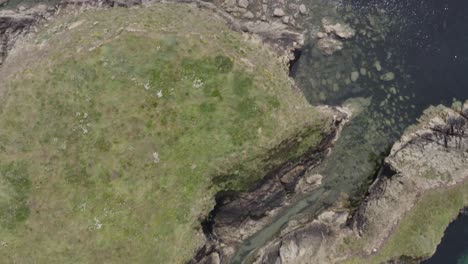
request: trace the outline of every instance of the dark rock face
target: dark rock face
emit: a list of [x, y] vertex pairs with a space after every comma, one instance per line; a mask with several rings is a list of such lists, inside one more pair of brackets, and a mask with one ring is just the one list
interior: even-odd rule
[[330, 149], [345, 118], [344, 114], [337, 112], [337, 119], [332, 125], [331, 131], [318, 146], [313, 146], [300, 160], [287, 162], [269, 173], [257, 185], [252, 191], [244, 193], [220, 193], [217, 198], [217, 204], [209, 218], [208, 225], [204, 229], [207, 240], [207, 244], [200, 249], [196, 257], [188, 263], [194, 264], [199, 263], [217, 263], [218, 259], [222, 263], [228, 263], [238, 245], [273, 221], [283, 207], [301, 195], [301, 190], [306, 189], [301, 185], [311, 185], [316, 186], [320, 184], [320, 178], [310, 177], [302, 181], [306, 172], [321, 163]]
[[19, 14], [11, 12], [0, 12], [0, 65], [3, 63], [9, 51], [14, 45], [18, 38], [29, 32], [30, 28], [39, 20], [45, 16], [47, 12], [46, 10], [36, 10], [28, 14]]

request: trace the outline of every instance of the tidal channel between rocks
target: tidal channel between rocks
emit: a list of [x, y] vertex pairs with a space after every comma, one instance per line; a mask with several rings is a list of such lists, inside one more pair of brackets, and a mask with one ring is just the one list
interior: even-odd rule
[[[308, 32], [306, 47], [302, 50], [300, 60], [295, 63], [292, 74], [297, 84], [312, 104], [347, 105], [355, 111], [353, 118], [344, 129], [331, 154], [313, 173], [323, 175], [322, 185], [303, 200], [289, 207], [270, 225], [247, 240], [236, 253], [233, 263], [248, 263], [247, 256], [275, 236], [284, 225], [293, 219], [304, 218], [310, 219], [339, 200], [348, 200], [351, 206], [363, 197], [389, 148], [408, 125], [415, 123], [422, 111], [430, 105], [442, 104], [449, 105], [468, 98], [467, 52], [468, 40], [466, 33], [468, 29], [468, 2], [459, 0], [405, 1], [372, 1], [354, 0], [350, 1], [310, 1], [307, 7], [311, 14], [305, 24]], [[347, 23], [356, 33], [352, 39], [342, 40], [342, 48], [331, 55], [324, 54], [317, 47], [324, 19], [336, 23]]]

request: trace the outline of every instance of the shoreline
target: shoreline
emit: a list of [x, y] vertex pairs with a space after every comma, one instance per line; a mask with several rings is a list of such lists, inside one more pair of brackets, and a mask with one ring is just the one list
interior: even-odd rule
[[[28, 40], [32, 39], [37, 29], [46, 24], [57, 16], [69, 12], [74, 12], [78, 6], [78, 13], [87, 9], [102, 8], [111, 8], [121, 1], [66, 1], [51, 7], [44, 5], [35, 6], [25, 10], [12, 11], [0, 10], [0, 21], [5, 21], [6, 26], [3, 30], [2, 55], [2, 62], [1, 67], [8, 67], [10, 62], [8, 52], [21, 52], [23, 43], [28, 45]], [[296, 32], [282, 22], [252, 24], [250, 20], [246, 23], [240, 22], [213, 4], [200, 1], [184, 1], [184, 4], [190, 4], [216, 13], [226, 20], [230, 28], [240, 32], [248, 33], [250, 37], [262, 39], [284, 64], [289, 63], [302, 47], [304, 39], [303, 33]], [[287, 162], [281, 166], [279, 174], [271, 173], [269, 177], [264, 178], [257, 186], [258, 191], [265, 184], [283, 188], [282, 194], [286, 204], [290, 201], [291, 190], [299, 186], [299, 180], [309, 168], [315, 166], [324, 157], [338, 135], [346, 120], [346, 114], [337, 109], [321, 106], [321, 112], [336, 117], [330, 125], [331, 130], [319, 148], [312, 147], [307, 153], [313, 156], [309, 158], [302, 158], [294, 164]], [[270, 210], [266, 210], [264, 214], [270, 214], [272, 220], [279, 211], [282, 205]], [[141, 6], [163, 3], [182, 4], [178, 1], [157, 1], [143, 4]], [[320, 182], [320, 179], [315, 179], [310, 183], [301, 182], [302, 185], [314, 185]], [[281, 180], [276, 181], [277, 176], [282, 174]], [[271, 220], [266, 219], [265, 225]], [[248, 232], [253, 234], [252, 230]]]
[[[460, 165], [466, 162], [458, 146], [459, 142], [453, 138], [449, 141], [448, 150], [445, 150], [442, 139], [439, 135], [438, 127], [452, 121], [445, 121], [457, 116], [457, 112], [443, 107], [428, 109], [423, 116], [421, 123], [408, 129], [402, 137], [394, 146], [385, 163], [394, 173], [380, 175], [371, 186], [368, 195], [355, 213], [346, 208], [338, 206], [323, 213], [311, 222], [290, 227], [275, 240], [271, 241], [256, 254], [255, 263], [275, 262], [288, 263], [375, 263], [395, 260], [403, 256], [415, 259], [427, 259], [433, 254], [446, 228], [455, 218], [459, 211], [468, 204], [464, 191], [468, 185], [468, 167]], [[418, 248], [419, 244], [411, 239], [420, 239], [411, 234], [412, 225], [435, 234], [437, 238], [432, 248]], [[429, 164], [430, 168], [435, 170], [434, 175], [419, 170], [421, 164]], [[431, 206], [445, 206], [445, 199], [452, 201], [440, 212], [433, 212]], [[452, 167], [441, 160], [449, 159], [455, 162]], [[451, 178], [437, 173], [448, 170]], [[466, 142], [461, 141], [461, 149], [466, 148]], [[414, 253], [406, 252], [407, 248], [414, 248]], [[428, 252], [415, 257], [416, 252]], [[426, 218], [420, 217], [429, 214], [426, 225]], [[414, 246], [404, 246], [407, 242]]]
[[194, 258], [186, 263], [192, 264], [216, 262], [215, 258], [229, 263], [236, 252], [237, 247], [253, 235], [273, 222], [288, 207], [298, 201], [305, 195], [313, 191], [320, 186], [322, 177], [318, 175], [311, 175], [310, 172], [321, 163], [332, 149], [334, 143], [339, 137], [342, 129], [348, 121], [349, 111], [345, 112], [330, 107], [327, 111], [332, 111], [336, 117], [331, 124], [331, 130], [317, 146], [313, 146], [296, 161], [288, 161], [271, 171], [248, 192], [237, 192], [217, 193], [215, 207], [203, 222], [207, 243], [200, 248]]
[[[405, 219], [413, 212], [424, 195], [437, 191], [446, 192], [464, 185], [467, 181], [466, 177], [452, 185], [447, 185], [451, 176], [427, 173], [431, 174], [427, 181], [414, 182], [410, 180], [404, 184], [397, 177], [405, 177], [405, 173], [420, 175], [400, 160], [394, 160], [408, 158], [399, 156], [408, 148], [412, 151], [423, 151], [426, 146], [434, 147], [431, 151], [438, 151], [447, 126], [451, 121], [442, 116], [426, 114], [421, 125], [417, 125], [418, 133], [411, 132], [410, 128], [394, 146], [384, 166], [389, 166], [394, 173], [390, 175], [380, 175], [368, 189], [369, 193], [354, 212], [345, 207], [332, 209], [323, 213], [310, 222], [297, 225], [290, 224], [258, 251], [257, 262], [261, 263], [278, 259], [283, 263], [306, 263], [314, 258], [320, 263], [333, 263], [342, 262], [357, 263], [362, 260], [372, 263], [381, 257], [387, 245], [404, 225]], [[234, 254], [237, 246], [261, 229], [267, 226], [280, 215], [284, 208], [295, 202], [302, 193], [311, 192], [321, 184], [321, 175], [306, 175], [309, 170], [317, 166], [324, 160], [351, 114], [332, 108], [323, 111], [329, 111], [337, 117], [331, 124], [331, 131], [319, 145], [310, 149], [297, 161], [288, 161], [271, 171], [248, 192], [236, 193], [221, 193], [216, 195], [216, 206], [202, 223], [207, 243], [199, 249], [194, 258], [186, 263], [227, 263]], [[7, 26], [0, 29], [2, 36], [0, 40], [0, 67], [8, 67], [8, 54], [10, 50], [19, 49], [22, 42], [39, 27], [61, 13], [77, 9], [81, 11], [94, 8], [132, 7], [142, 7], [163, 3], [194, 5], [208, 10], [223, 18], [232, 30], [245, 33], [250, 37], [266, 43], [277, 55], [283, 63], [292, 65], [299, 56], [304, 44], [304, 33], [293, 27], [278, 17], [273, 21], [266, 22], [261, 19], [235, 17], [222, 8], [212, 3], [197, 0], [177, 1], [130, 1], [108, 0], [104, 1], [77, 0], [63, 2], [53, 7], [41, 5], [17, 12], [0, 10], [0, 22]], [[391, 208], [396, 205], [386, 195], [403, 200], [403, 207], [388, 215], [390, 226], [383, 226], [382, 210], [377, 203], [382, 203]], [[424, 152], [432, 167], [439, 164], [428, 152]], [[454, 110], [441, 109], [450, 115], [455, 116]], [[446, 137], [457, 137], [457, 134], [447, 132]], [[312, 256], [308, 255], [312, 249], [319, 253]], [[305, 240], [311, 247], [301, 247]], [[348, 242], [359, 244], [357, 249]], [[420, 189], [415, 183], [421, 184], [425, 187]], [[431, 188], [425, 188], [431, 184], [436, 184]], [[423, 149], [419, 148], [418, 144], [423, 144]], [[456, 150], [456, 145], [448, 147]], [[446, 189], [439, 186], [447, 184]], [[356, 250], [360, 253], [353, 256]], [[331, 33], [329, 38], [335, 39]], [[417, 161], [409, 159], [409, 163]], [[376, 234], [376, 230], [384, 230]], [[405, 170], [393, 169], [399, 167]]]

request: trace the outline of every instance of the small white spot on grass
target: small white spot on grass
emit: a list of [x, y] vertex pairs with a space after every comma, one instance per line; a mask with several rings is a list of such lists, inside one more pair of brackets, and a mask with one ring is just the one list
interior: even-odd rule
[[151, 88], [149, 82], [147, 82], [144, 84], [144, 88], [145, 90], [149, 90]]
[[100, 221], [100, 220], [95, 217], [94, 220], [95, 223], [94, 224], [95, 229], [99, 229], [97, 230], [101, 229], [103, 225]]
[[162, 90], [159, 90], [157, 93], [157, 97], [159, 98], [163, 97], [163, 93]]
[[79, 128], [82, 130], [83, 134], [87, 134], [89, 132], [88, 128], [82, 125], [79, 125]]
[[155, 163], [159, 163], [160, 161], [159, 153], [157, 152], [155, 152], [152, 154], [153, 160]]
[[67, 148], [67, 146], [66, 142], [63, 142], [59, 148], [59, 149], [64, 150], [68, 149]]
[[83, 211], [86, 209], [87, 204], [88, 203], [84, 202], [80, 204], [79, 207], [80, 210]]
[[199, 88], [203, 86], [204, 84], [202, 80], [197, 78], [198, 79], [195, 79], [192, 83], [193, 88]]

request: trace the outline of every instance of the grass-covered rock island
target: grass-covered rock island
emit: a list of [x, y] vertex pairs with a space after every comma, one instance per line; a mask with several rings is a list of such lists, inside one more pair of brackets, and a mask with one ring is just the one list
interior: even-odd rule
[[[21, 52], [12, 52], [0, 71], [1, 108], [0, 117], [0, 258], [7, 263], [182, 263], [192, 257], [201, 240], [200, 221], [213, 208], [215, 192], [226, 190], [246, 190], [271, 170], [287, 160], [298, 158], [327, 134], [332, 118], [309, 105], [300, 92], [294, 89], [288, 77], [287, 66], [257, 40], [230, 30], [223, 19], [208, 11], [185, 5], [159, 4], [152, 7], [125, 9], [94, 10], [86, 12], [65, 13], [42, 27], [35, 37], [21, 48]], [[290, 146], [284, 146], [284, 142], [297, 142]]]

